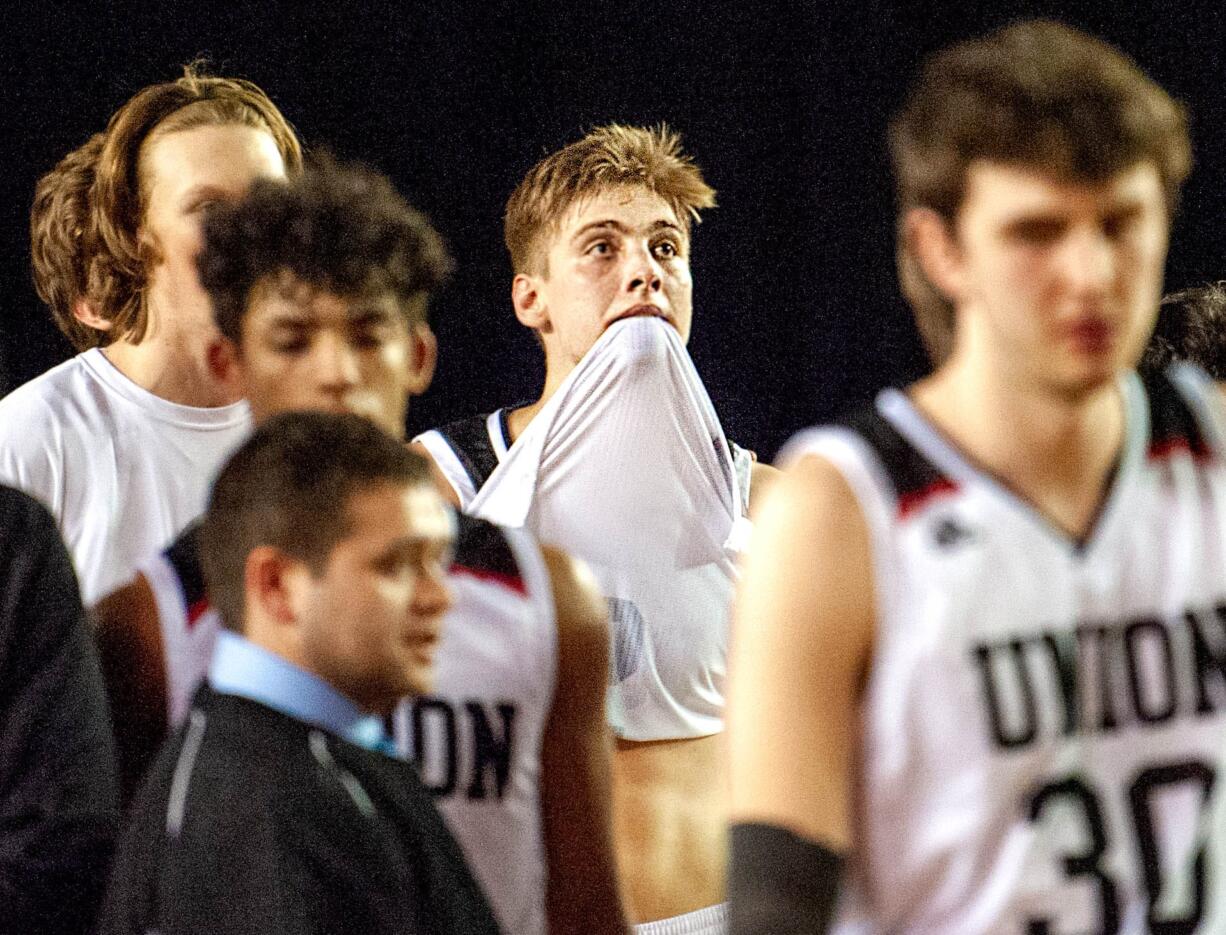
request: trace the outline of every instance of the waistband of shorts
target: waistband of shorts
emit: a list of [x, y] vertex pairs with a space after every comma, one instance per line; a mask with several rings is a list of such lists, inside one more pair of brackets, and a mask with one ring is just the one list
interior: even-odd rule
[[724, 935], [727, 930], [727, 907], [725, 902], [681, 915], [634, 926], [635, 935]]

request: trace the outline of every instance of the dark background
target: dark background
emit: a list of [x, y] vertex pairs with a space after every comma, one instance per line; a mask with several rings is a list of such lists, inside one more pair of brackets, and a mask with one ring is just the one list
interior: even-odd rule
[[1098, 33], [1132, 54], [1149, 73], [1191, 108], [1197, 162], [1173, 236], [1167, 286], [1178, 288], [1226, 276], [1218, 242], [1226, 165], [1223, 15], [1219, 3], [975, 5], [971, 4], [618, 2], [598, 4], [371, 3], [300, 6], [31, 3], [20, 0], [0, 10], [0, 258], [0, 394], [70, 355], [30, 287], [27, 222], [34, 182], [143, 85], [174, 77], [183, 62], [205, 54], [216, 72], [250, 78], [264, 88], [296, 127], [308, 148], [322, 145], [386, 171], [445, 235], [459, 264], [458, 274], [433, 307], [442, 353], [436, 384], [410, 413], [411, 430], [533, 395], [544, 372], [533, 340], [514, 320], [508, 297], [511, 272], [501, 240], [501, 208], [514, 185], [538, 158], [603, 122], [671, 123], [717, 189], [720, 205], [696, 231], [694, 258], [696, 324], [690, 348], [731, 436], [769, 458], [792, 431], [867, 399], [881, 386], [913, 379], [924, 371], [924, 357], [893, 274], [892, 198], [884, 146], [885, 123], [925, 53], [1025, 15], [1051, 15]]

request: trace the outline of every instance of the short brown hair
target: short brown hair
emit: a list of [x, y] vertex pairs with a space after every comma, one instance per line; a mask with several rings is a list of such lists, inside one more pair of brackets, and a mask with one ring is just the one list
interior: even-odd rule
[[942, 362], [949, 352], [953, 333], [953, 308], [927, 279], [906, 244], [900, 223], [910, 209], [931, 208], [952, 225], [962, 202], [968, 166], [977, 159], [1042, 170], [1064, 180], [1098, 182], [1141, 162], [1151, 162], [1158, 171], [1172, 213], [1192, 162], [1185, 110], [1115, 47], [1060, 23], [1038, 20], [1016, 23], [986, 37], [953, 46], [929, 59], [890, 128], [890, 144], [900, 211], [898, 258], [900, 280], [934, 364]]
[[563, 216], [578, 200], [621, 185], [642, 187], [661, 197], [671, 207], [688, 236], [691, 222], [700, 221], [699, 211], [715, 206], [715, 191], [704, 180], [700, 169], [682, 152], [680, 135], [663, 125], [649, 129], [615, 124], [592, 129], [585, 137], [549, 155], [532, 168], [510, 196], [504, 218], [505, 240], [515, 272], [545, 272], [542, 234], [556, 229]]
[[[148, 325], [144, 294], [151, 264], [157, 260], [138, 236], [149, 196], [139, 168], [148, 146], [165, 134], [206, 126], [238, 124], [266, 131], [272, 136], [290, 174], [301, 170], [302, 149], [290, 124], [262, 90], [247, 80], [207, 76], [194, 63], [176, 80], [146, 87], [129, 100], [112, 116], [105, 131], [68, 156], [39, 182], [31, 222], [31, 241], [36, 289], [49, 304], [58, 326], [80, 351], [125, 337], [139, 343]], [[73, 303], [87, 298], [99, 315], [113, 324], [107, 332], [82, 326], [73, 316]]]
[[202, 285], [208, 294], [220, 333], [238, 344], [252, 289], [267, 279], [285, 271], [301, 282], [343, 297], [382, 291], [392, 292], [409, 322], [424, 320], [425, 297], [449, 276], [453, 263], [440, 236], [424, 216], [408, 205], [385, 176], [359, 165], [341, 165], [321, 152], [302, 175], [290, 181], [259, 179], [242, 200], [211, 210], [204, 223], [203, 249], [196, 259]]
[[200, 532], [200, 556], [210, 601], [228, 629], [243, 630], [246, 558], [255, 547], [272, 546], [307, 565], [315, 575], [322, 572], [334, 547], [351, 533], [351, 519], [347, 504], [354, 495], [382, 484], [434, 487], [425, 459], [365, 419], [351, 414], [296, 412], [279, 415], [262, 424], [223, 467], [214, 485]]

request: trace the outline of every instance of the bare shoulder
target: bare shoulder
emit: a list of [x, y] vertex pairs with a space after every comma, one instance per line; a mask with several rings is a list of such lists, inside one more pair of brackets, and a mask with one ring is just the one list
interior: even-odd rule
[[826, 459], [806, 454], [781, 471], [766, 495], [758, 504], [737, 605], [741, 625], [754, 630], [773, 629], [797, 651], [809, 646], [825, 655], [836, 645], [846, 653], [848, 665], [853, 666], [868, 653], [875, 610], [870, 533], [859, 502], [841, 471]]
[[[817, 455], [803, 455], [783, 470], [772, 468], [756, 508], [759, 523], [766, 522], [778, 531], [796, 534], [821, 534], [817, 547], [847, 535], [867, 540], [867, 528], [858, 501], [842, 472], [831, 462]], [[757, 537], [771, 541], [774, 536]]]
[[757, 502], [766, 494], [782, 474], [779, 468], [755, 460], [751, 468], [750, 477], [750, 498], [751, 508], [755, 507]]
[[155, 641], [160, 644], [161, 638], [156, 599], [149, 581], [143, 573], [137, 573], [133, 579], [102, 598], [92, 607], [91, 616], [96, 636], [100, 643], [123, 643]]

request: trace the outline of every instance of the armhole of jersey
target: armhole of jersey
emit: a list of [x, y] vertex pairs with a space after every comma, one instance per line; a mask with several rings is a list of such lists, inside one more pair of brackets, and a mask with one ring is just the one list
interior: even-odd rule
[[[518, 565], [534, 611], [534, 618], [538, 623], [538, 641], [532, 645], [548, 659], [546, 664], [547, 678], [542, 686], [543, 710], [547, 712], [551, 709], [556, 687], [558, 651], [557, 624], [553, 591], [549, 574], [540, 546], [533, 536], [521, 530], [499, 527], [507, 541]], [[531, 659], [526, 662], [532, 666], [539, 665], [539, 660]]]
[[139, 571], [145, 577], [154, 596], [163, 651], [162, 656], [166, 688], [166, 707], [169, 726], [173, 729], [187, 713], [186, 701], [181, 701], [177, 683], [179, 673], [172, 662], [187, 653], [188, 608], [181, 581], [172, 563], [165, 554], [159, 553], [143, 564]]
[[1179, 362], [1172, 365], [1167, 372], [1168, 377], [1192, 411], [1201, 430], [1216, 456], [1220, 458], [1226, 455], [1226, 401], [1223, 397], [1223, 391], [1206, 372], [1190, 364]]
[[473, 480], [446, 439], [438, 430], [432, 429], [415, 437], [413, 441], [421, 444], [429, 453], [439, 469], [455, 491], [460, 500], [461, 508], [466, 508], [476, 494]]
[[852, 491], [868, 528], [876, 605], [874, 632], [880, 631], [883, 623], [893, 614], [897, 584], [892, 542], [893, 518], [897, 511], [898, 497], [879, 458], [870, 444], [853, 429], [840, 427], [825, 427], [802, 432], [786, 445], [776, 461], [783, 468], [803, 455], [814, 455], [823, 458], [838, 470]]

